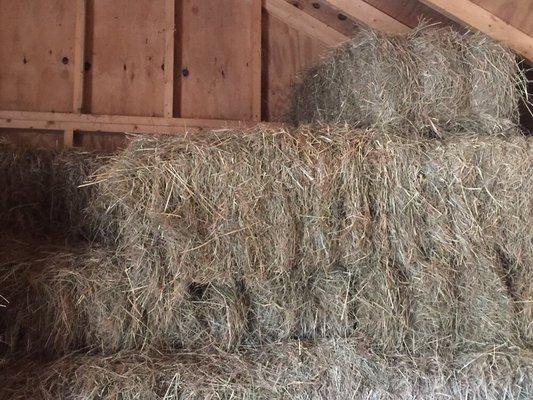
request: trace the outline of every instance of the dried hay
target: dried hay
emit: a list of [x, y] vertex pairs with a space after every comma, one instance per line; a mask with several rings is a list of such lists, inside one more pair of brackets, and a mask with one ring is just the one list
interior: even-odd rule
[[50, 355], [68, 353], [74, 350], [85, 349], [107, 354], [124, 349], [174, 348], [178, 347], [195, 348], [214, 346], [229, 349], [240, 343], [246, 328], [247, 307], [243, 291], [226, 283], [218, 285], [211, 284], [201, 288], [179, 281], [154, 279], [142, 286], [134, 286], [127, 270], [122, 270], [120, 259], [104, 249], [86, 247], [77, 249], [63, 249], [36, 259], [4, 264], [0, 268], [3, 296], [7, 304], [1, 315], [2, 340], [9, 353], [34, 352]]
[[0, 186], [2, 190], [0, 194], [0, 224], [4, 227], [15, 231], [53, 234], [60, 233], [64, 235], [68, 234], [74, 236], [82, 235], [89, 236], [90, 232], [86, 231], [88, 216], [83, 212], [91, 195], [90, 188], [78, 188], [92, 172], [106, 160], [101, 157], [77, 150], [68, 150], [56, 151], [16, 147], [8, 144], [0, 144]]
[[[363, 234], [358, 225], [352, 237], [372, 239], [370, 245], [360, 239], [358, 243], [368, 246], [368, 254], [375, 258], [374, 263], [363, 257], [357, 270], [361, 275], [354, 279], [367, 283], [359, 294], [359, 302], [367, 306], [359, 309], [359, 326], [365, 326], [369, 333], [390, 341], [381, 344], [386, 348], [406, 348], [414, 352], [447, 348], [468, 348], [516, 340], [514, 307], [522, 308], [527, 299], [516, 297], [516, 290], [509, 286], [508, 272], [495, 251], [506, 236], [500, 232], [490, 232], [509, 224], [520, 237], [518, 274], [524, 279], [527, 269], [533, 235], [530, 210], [516, 209], [515, 205], [531, 202], [532, 177], [531, 172], [530, 140], [517, 133], [508, 137], [486, 137], [464, 134], [448, 138], [444, 141], [403, 139], [396, 136], [378, 135], [368, 140], [360, 173], [367, 181], [362, 183], [368, 196], [356, 202], [354, 207], [369, 207], [371, 216], [370, 233]], [[350, 259], [353, 245], [347, 242], [345, 259]]]
[[479, 33], [459, 33], [448, 27], [437, 27], [423, 23], [405, 36], [389, 36], [364, 28], [349, 42], [334, 50], [329, 58], [308, 73], [301, 84], [296, 87], [289, 119], [295, 123], [331, 123], [372, 128], [379, 131], [393, 133], [400, 131], [405, 135], [424, 134], [435, 136], [467, 130], [488, 133], [506, 132], [519, 124], [519, 102], [527, 100], [526, 78], [520, 70], [515, 55], [508, 49]]
[[301, 128], [296, 131], [259, 127], [251, 131], [225, 131], [191, 137], [141, 138], [92, 177], [95, 181], [93, 210], [104, 212], [97, 228], [112, 249], [81, 249], [43, 258], [34, 264], [25, 261], [3, 269], [6, 291], [18, 300], [7, 341], [12, 349], [47, 349], [54, 354], [86, 346], [104, 353], [127, 349], [219, 347], [232, 350], [244, 344], [254, 344], [298, 338], [347, 337], [359, 333], [371, 338], [374, 350], [418, 354], [454, 354], [490, 346], [531, 341], [531, 244], [533, 236], [531, 218], [532, 173], [530, 139], [517, 133], [506, 136], [459, 134], [439, 140], [406, 138], [345, 127]]
[[73, 355], [48, 363], [38, 363], [25, 360], [3, 371], [1, 378], [0, 399], [28, 399], [53, 400], [80, 398], [88, 400], [168, 399], [312, 399], [434, 399], [459, 398], [494, 400], [524, 400], [533, 397], [533, 359], [530, 352], [513, 348], [488, 349], [481, 353], [470, 353], [456, 359], [422, 358], [394, 355], [377, 355], [364, 350], [364, 341], [359, 338], [351, 340], [337, 340], [310, 342], [291, 342], [246, 350], [235, 354], [217, 352], [144, 355], [124, 352], [109, 357]]
[[355, 330], [373, 338], [376, 348], [390, 351], [402, 349], [415, 353], [455, 351], [517, 341], [515, 316], [518, 311], [521, 339], [530, 340], [531, 312], [530, 302], [531, 214], [531, 167], [530, 140], [516, 132], [505, 136], [482, 136], [463, 133], [443, 140], [402, 138], [398, 136], [339, 127], [302, 127], [295, 132], [261, 127], [249, 132], [227, 131], [189, 138], [141, 139], [97, 174], [99, 196], [96, 204], [116, 226], [119, 248], [129, 256], [131, 280], [141, 286], [154, 279], [154, 274], [204, 285], [214, 282], [238, 281], [243, 283], [250, 305], [250, 327], [255, 342], [348, 335]]

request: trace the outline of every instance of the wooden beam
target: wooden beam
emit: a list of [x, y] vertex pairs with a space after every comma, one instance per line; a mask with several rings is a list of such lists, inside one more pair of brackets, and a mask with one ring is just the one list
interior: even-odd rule
[[286, 0], [286, 1], [332, 28], [348, 37], [352, 37], [359, 29], [359, 23], [338, 10], [325, 0]]
[[391, 34], [403, 34], [410, 31], [410, 27], [362, 0], [327, 0], [330, 4], [351, 18], [357, 19], [371, 28]]
[[319, 40], [328, 46], [336, 46], [350, 39], [341, 33], [330, 27], [294, 6], [288, 3], [284, 0], [264, 0], [264, 7], [270, 15], [274, 16], [293, 28], [301, 32]]
[[98, 115], [67, 113], [34, 112], [20, 111], [0, 111], [0, 128], [34, 129], [57, 130], [66, 131], [70, 130], [77, 131], [100, 132], [116, 132], [156, 134], [178, 134], [186, 132], [192, 132], [204, 129], [225, 129], [246, 128], [256, 126], [253, 122], [199, 119], [152, 117], [141, 117]]
[[262, 48], [262, 0], [253, 0], [252, 6], [251, 35], [251, 52], [252, 84], [252, 96], [252, 121], [261, 121], [262, 91], [262, 56], [261, 52]]
[[84, 63], [85, 43], [86, 21], [86, 0], [76, 0], [76, 12], [75, 35], [73, 68], [74, 72], [73, 81], [73, 112], [78, 113], [82, 113], [83, 99], [84, 77]]
[[505, 44], [529, 60], [533, 62], [533, 38], [471, 1], [467, 0], [456, 0], [452, 1], [444, 0], [420, 0], [425, 4], [457, 21], [476, 29]]
[[73, 147], [74, 137], [74, 130], [71, 128], [69, 128], [64, 130], [63, 139], [63, 146], [66, 148], [71, 148]]
[[165, 50], [164, 73], [164, 117], [172, 118], [174, 112], [173, 108], [174, 104], [174, 97], [175, 57], [175, 0], [165, 0]]

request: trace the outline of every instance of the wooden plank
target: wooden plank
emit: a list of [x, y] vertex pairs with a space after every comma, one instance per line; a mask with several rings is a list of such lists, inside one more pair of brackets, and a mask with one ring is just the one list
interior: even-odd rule
[[179, 82], [180, 91], [179, 95], [180, 117], [193, 118], [211, 118], [237, 120], [258, 120], [260, 116], [257, 101], [258, 84], [260, 77], [258, 72], [260, 44], [260, 36], [258, 23], [260, 16], [259, 0], [206, 0], [202, 1], [190, 0], [182, 0], [178, 25], [181, 36], [178, 44], [180, 77]]
[[359, 26], [356, 20], [345, 15], [337, 9], [333, 7], [325, 0], [286, 0], [286, 1], [332, 28], [348, 37], [352, 37], [358, 30]]
[[308, 14], [283, 0], [264, 0], [264, 7], [268, 12], [271, 15], [282, 21], [294, 29], [318, 40], [330, 47], [336, 46], [348, 40], [348, 37], [332, 28]]
[[454, 26], [454, 28], [459, 28], [463, 27], [445, 16], [429, 7], [421, 3], [417, 0], [397, 0], [393, 1], [387, 0], [365, 0], [365, 2], [370, 4], [376, 8], [389, 15], [395, 19], [412, 28], [417, 26], [421, 19], [430, 23], [439, 23], [445, 26]]
[[174, 112], [173, 108], [174, 104], [174, 88], [175, 66], [175, 0], [166, 0], [165, 7], [165, 48], [164, 71], [164, 83], [165, 87], [164, 92], [164, 117], [173, 117]]
[[63, 146], [67, 148], [72, 148], [74, 143], [74, 130], [71, 128], [69, 128], [64, 130], [63, 139]]
[[327, 0], [330, 4], [352, 18], [356, 19], [368, 26], [377, 30], [392, 34], [401, 34], [409, 32], [410, 27], [404, 24], [368, 3], [362, 0]]
[[299, 78], [304, 74], [306, 70], [315, 65], [328, 53], [329, 48], [316, 38], [310, 37], [293, 28], [271, 15], [265, 13], [263, 19], [264, 32], [263, 39], [264, 65], [263, 74], [263, 92], [264, 100], [263, 117], [269, 121], [281, 121], [285, 120], [290, 109], [293, 86], [297, 83]]
[[461, 22], [486, 34], [496, 40], [505, 44], [529, 60], [533, 60], [533, 37], [529, 36], [493, 14], [469, 0], [457, 0], [452, 2], [444, 0], [420, 0], [424, 3], [456, 20]]
[[92, 114], [138, 116], [164, 116], [165, 78], [164, 74], [165, 50], [165, 0], [140, 1], [122, 0], [93, 0], [88, 3], [87, 18], [87, 61], [92, 65], [85, 77], [86, 81], [84, 102], [86, 111]]
[[34, 130], [6, 129], [0, 128], [0, 141], [8, 143], [16, 146], [44, 148], [49, 149], [59, 149], [63, 147], [63, 132], [48, 130]]
[[72, 112], [74, 44], [76, 15], [76, 1], [50, 0], [45, 1], [25, 0], [10, 1], [0, 0], [0, 109], [9, 110], [55, 111]]
[[142, 133], [153, 134], [177, 134], [185, 132], [192, 132], [202, 129], [224, 129], [247, 128], [255, 125], [255, 123], [249, 122], [218, 120], [151, 117], [139, 117], [60, 113], [31, 112], [21, 111], [0, 111], [0, 127], [5, 128], [34, 129], [63, 130], [73, 129], [77, 131]]
[[76, 0], [76, 17], [75, 34], [74, 49], [73, 72], [73, 110], [76, 114], [82, 112], [83, 99], [84, 71], [85, 35], [86, 29], [86, 0]]
[[473, 2], [518, 29], [531, 36], [533, 36], [533, 1], [529, 0], [473, 0]]
[[251, 95], [252, 107], [252, 114], [250, 120], [259, 122], [261, 121], [262, 99], [262, 0], [252, 0], [252, 6], [251, 39], [252, 46], [251, 50], [252, 54], [251, 59], [251, 71], [252, 75], [251, 79], [252, 91]]

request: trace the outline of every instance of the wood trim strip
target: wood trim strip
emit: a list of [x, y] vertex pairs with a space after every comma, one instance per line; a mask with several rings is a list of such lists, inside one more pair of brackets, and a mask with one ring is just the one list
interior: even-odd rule
[[73, 79], [73, 113], [82, 113], [83, 101], [84, 77], [85, 45], [86, 19], [86, 0], [76, 0], [76, 12], [75, 35], [73, 68], [74, 72]]
[[165, 49], [164, 72], [164, 117], [172, 118], [174, 114], [174, 89], [175, 67], [175, 33], [176, 29], [175, 16], [175, 0], [165, 0]]
[[[204, 129], [235, 129], [240, 128], [244, 129], [256, 126], [257, 122], [199, 119], [172, 118], [156, 117], [137, 117], [81, 114], [69, 113], [58, 113], [15, 111], [0, 111], [0, 128], [41, 129], [51, 130], [101, 132], [116, 132], [158, 134], [178, 134], [186, 132], [192, 132]], [[278, 126], [275, 124], [268, 124], [272, 126]]]
[[254, 121], [261, 121], [262, 85], [261, 87], [262, 74], [262, 0], [252, 0], [251, 37], [252, 52], [251, 57], [252, 79], [252, 114], [251, 119]]

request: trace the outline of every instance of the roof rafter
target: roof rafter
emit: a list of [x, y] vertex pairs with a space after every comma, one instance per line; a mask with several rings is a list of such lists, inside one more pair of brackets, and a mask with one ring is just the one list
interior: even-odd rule
[[350, 39], [348, 37], [301, 10], [283, 0], [264, 0], [263, 6], [269, 14], [279, 19], [288, 25], [295, 29], [319, 40], [329, 46], [336, 46]]
[[533, 38], [480, 6], [469, 0], [456, 0], [452, 1], [446, 0], [419, 0], [425, 4], [457, 21], [472, 27], [505, 44], [526, 58], [533, 61]]
[[370, 4], [362, 0], [327, 0], [327, 2], [351, 18], [358, 20], [370, 27], [391, 34], [402, 34], [410, 31], [411, 28]]

